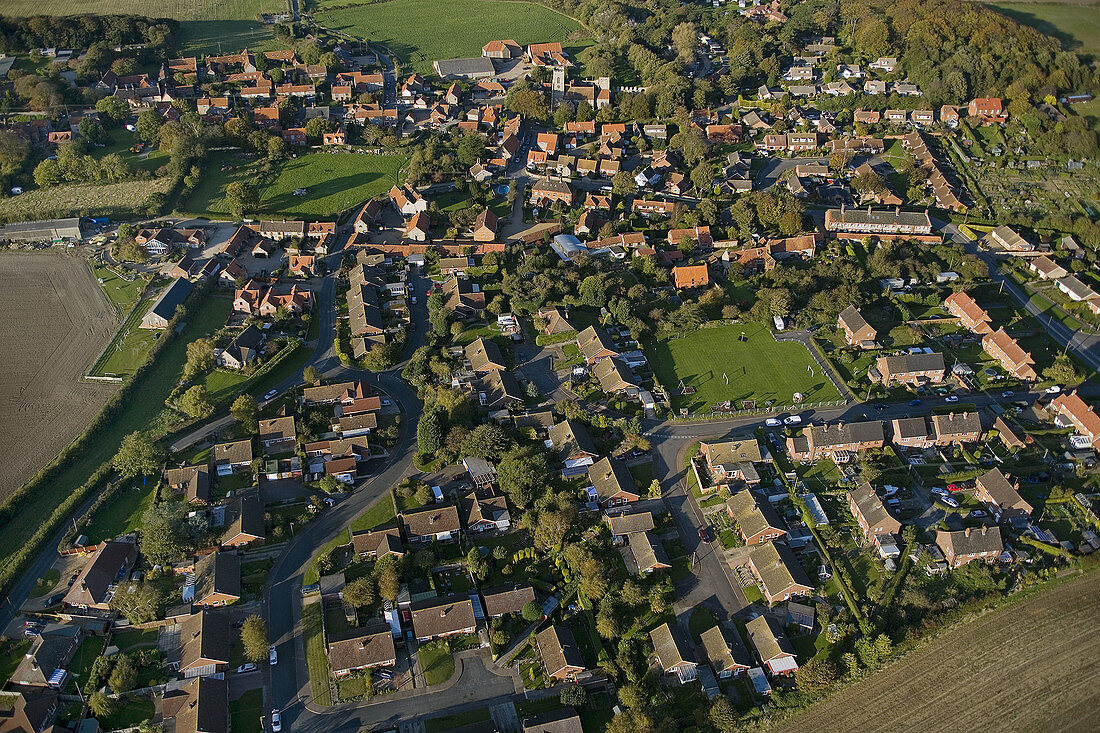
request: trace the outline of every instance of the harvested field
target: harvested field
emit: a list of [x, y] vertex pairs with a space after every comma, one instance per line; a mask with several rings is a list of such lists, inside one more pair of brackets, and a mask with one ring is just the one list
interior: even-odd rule
[[954, 627], [882, 671], [813, 706], [779, 728], [791, 731], [952, 731], [984, 729], [1023, 731], [1083, 731], [1096, 729], [1096, 712], [1100, 707], [1100, 638], [1095, 632], [1100, 612], [1100, 572], [1093, 572], [1028, 599]]
[[0, 353], [6, 354], [5, 377], [0, 382], [0, 455], [9, 457], [0, 475], [0, 498], [7, 497], [45, 465], [93, 419], [114, 390], [113, 386], [81, 383], [79, 379], [119, 325], [117, 313], [83, 260], [60, 253], [34, 253], [12, 252], [0, 255], [0, 279], [7, 285], [0, 290], [0, 308], [6, 327], [0, 330]]

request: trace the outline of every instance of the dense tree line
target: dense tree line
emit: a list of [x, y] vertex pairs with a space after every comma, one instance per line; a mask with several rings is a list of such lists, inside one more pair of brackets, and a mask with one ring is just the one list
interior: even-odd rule
[[111, 46], [142, 44], [163, 48], [171, 47], [179, 27], [178, 21], [133, 15], [89, 15], [13, 17], [0, 16], [0, 49], [10, 52], [24, 52], [39, 48], [51, 47], [73, 49], [86, 49], [94, 43], [104, 41]]

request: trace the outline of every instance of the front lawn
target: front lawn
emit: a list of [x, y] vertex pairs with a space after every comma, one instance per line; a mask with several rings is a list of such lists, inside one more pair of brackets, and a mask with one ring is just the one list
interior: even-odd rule
[[367, 509], [353, 521], [350, 528], [352, 532], [370, 530], [390, 524], [397, 516], [392, 493], [387, 492], [373, 505]]
[[101, 730], [110, 731], [133, 727], [153, 718], [155, 711], [154, 703], [151, 696], [143, 695], [139, 696], [128, 696], [116, 701], [114, 709], [110, 715], [99, 720]]
[[419, 647], [418, 655], [425, 683], [429, 686], [445, 682], [451, 678], [455, 670], [454, 660], [446, 640], [437, 640]]
[[425, 733], [440, 733], [451, 730], [480, 723], [488, 723], [492, 720], [488, 706], [445, 716], [425, 721], [424, 726]]
[[[777, 342], [769, 331], [758, 323], [700, 329], [684, 338], [650, 341], [646, 346], [647, 354], [657, 380], [672, 394], [673, 406], [695, 412], [711, 411], [717, 402], [730, 401], [739, 409], [743, 400], [755, 400], [757, 408], [763, 408], [769, 400], [775, 405], [792, 405], [794, 392], [801, 392], [804, 403], [840, 400], [839, 393], [804, 346], [797, 342]], [[696, 389], [693, 395], [675, 395], [681, 379], [685, 386]], [[747, 340], [740, 341], [743, 332]]]
[[308, 603], [303, 605], [302, 614], [302, 623], [312, 699], [319, 705], [327, 706], [332, 704], [331, 691], [329, 681], [329, 669], [323, 636], [322, 613], [321, 603]]
[[261, 689], [245, 691], [239, 699], [230, 702], [231, 729], [232, 733], [262, 733], [262, 727], [260, 723], [260, 717], [264, 715], [263, 706], [263, 694]]

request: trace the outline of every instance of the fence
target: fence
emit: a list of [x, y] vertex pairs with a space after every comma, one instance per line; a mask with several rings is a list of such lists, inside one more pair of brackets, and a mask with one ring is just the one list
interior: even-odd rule
[[672, 422], [715, 421], [722, 421], [746, 417], [773, 415], [779, 412], [795, 409], [800, 410], [842, 406], [848, 403], [843, 400], [822, 402], [804, 403], [793, 405], [775, 405], [764, 408], [733, 410], [719, 412], [699, 413], [690, 413], [686, 416], [673, 416], [668, 419]]

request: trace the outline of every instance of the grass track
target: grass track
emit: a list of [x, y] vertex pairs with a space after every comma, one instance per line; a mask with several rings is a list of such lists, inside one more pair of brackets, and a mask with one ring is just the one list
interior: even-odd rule
[[[755, 399], [761, 408], [765, 400], [775, 400], [777, 404], [792, 404], [793, 392], [802, 392], [805, 402], [840, 400], [838, 392], [803, 345], [797, 342], [776, 342], [768, 330], [758, 324], [745, 324], [701, 329], [684, 338], [647, 343], [646, 351], [655, 375], [666, 388], [675, 389], [682, 378], [686, 386], [696, 387], [695, 394], [672, 398], [676, 407], [685, 407], [694, 412], [706, 411], [718, 401]], [[747, 343], [737, 340], [743, 330], [748, 338]], [[729, 386], [724, 383], [723, 372], [729, 377]], [[807, 366], [814, 369], [814, 377], [810, 376]]]

